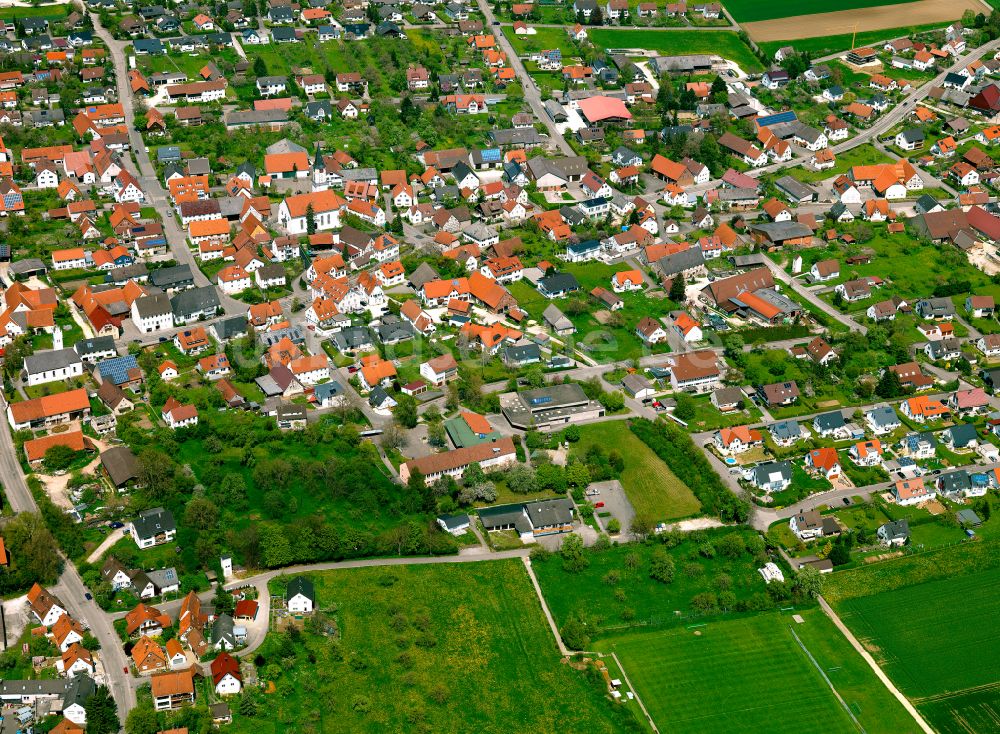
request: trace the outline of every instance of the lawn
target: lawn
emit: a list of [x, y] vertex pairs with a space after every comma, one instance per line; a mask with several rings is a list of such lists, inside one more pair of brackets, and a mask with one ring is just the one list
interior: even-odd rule
[[[721, 611], [735, 612], [737, 608], [772, 609], [778, 605], [765, 594], [765, 584], [756, 569], [764, 562], [761, 555], [763, 544], [755, 532], [745, 528], [716, 530], [692, 538], [689, 534], [676, 546], [663, 549], [675, 564], [676, 570], [672, 583], [657, 582], [649, 576], [653, 554], [662, 549], [657, 542], [635, 543], [586, 552], [587, 568], [575, 573], [566, 570], [560, 558], [555, 556], [532, 564], [548, 605], [559, 627], [574, 616], [586, 622], [589, 634], [594, 640], [629, 631], [646, 636], [646, 630], [678, 626], [705, 618], [706, 614], [693, 608], [692, 601], [698, 595], [711, 594], [716, 598], [715, 616]], [[738, 538], [744, 541], [737, 554], [730, 549]], [[705, 557], [706, 543], [715, 551], [712, 557]], [[717, 591], [728, 583], [728, 592]]]
[[620, 480], [637, 516], [656, 522], [690, 516], [698, 512], [700, 504], [689, 488], [681, 482], [659, 457], [631, 432], [624, 421], [611, 421], [604, 423], [591, 424], [579, 426], [581, 439], [573, 448], [573, 453], [584, 454], [591, 445], [599, 445], [607, 451], [617, 450], [625, 460], [625, 468]]
[[512, 26], [504, 26], [503, 31], [511, 43], [516, 52], [520, 55], [528, 55], [533, 52], [548, 49], [560, 49], [564, 59], [580, 56], [580, 52], [574, 41], [569, 36], [564, 28], [541, 27], [535, 28], [536, 33], [531, 35], [518, 35], [514, 33]]
[[[310, 630], [291, 640], [288, 635], [271, 633], [260, 650], [266, 661], [261, 676], [276, 683], [276, 695], [258, 697], [261, 709], [253, 720], [239, 715], [236, 705], [232, 731], [259, 734], [297, 730], [307, 720], [311, 731], [385, 732], [392, 731], [474, 731], [478, 732], [547, 731], [556, 720], [563, 731], [613, 732], [626, 730], [627, 709], [613, 707], [598, 676], [589, 677], [560, 662], [558, 651], [526, 572], [519, 560], [463, 564], [403, 566], [332, 571], [313, 575], [319, 607], [335, 624], [340, 638], [319, 636]], [[281, 590], [281, 579], [272, 583], [272, 592]]]
[[67, 16], [71, 3], [52, 4], [33, 6], [21, 6], [0, 8], [0, 19], [13, 21], [17, 18], [34, 17], [41, 17], [49, 19], [51, 21], [60, 21]]
[[[762, 4], [753, 0], [726, 0], [725, 7], [738, 22], [750, 22], [829, 12], [832, 8], [826, 0], [783, 0], [775, 4], [768, 3]], [[914, 0], [843, 0], [836, 5], [836, 10], [848, 10], [894, 4], [903, 4]]]
[[733, 31], [683, 31], [643, 29], [639, 30], [630, 30], [618, 28], [594, 28], [589, 30], [589, 38], [597, 46], [607, 49], [642, 49], [656, 51], [664, 55], [707, 54], [714, 54], [736, 62], [746, 72], [764, 71], [764, 67], [746, 44]]
[[[959, 692], [974, 687], [1000, 683], [1000, 628], [990, 622], [1000, 613], [1000, 596], [996, 593], [1000, 580], [1000, 568], [938, 580], [845, 601], [837, 607], [842, 618], [862, 641], [904, 693], [912, 698]], [[956, 604], [960, 599], [960, 619], [955, 618]], [[961, 619], [977, 620], [981, 623], [962, 623]]]
[[866, 144], [849, 150], [837, 156], [834, 167], [818, 171], [809, 169], [804, 166], [799, 166], [790, 170], [790, 174], [799, 181], [810, 183], [815, 183], [846, 172], [855, 165], [874, 165], [892, 162], [890, 158], [870, 145]]
[[[799, 611], [805, 622], [796, 625], [790, 614], [770, 613], [744, 619], [710, 623], [697, 629], [680, 629], [613, 639], [599, 647], [617, 653], [625, 671], [660, 730], [674, 733], [765, 732], [772, 734], [857, 733], [858, 727], [830, 688], [832, 684], [868, 734], [882, 732], [896, 734], [920, 731], [819, 610]], [[795, 638], [796, 634], [812, 655], [812, 661]]]

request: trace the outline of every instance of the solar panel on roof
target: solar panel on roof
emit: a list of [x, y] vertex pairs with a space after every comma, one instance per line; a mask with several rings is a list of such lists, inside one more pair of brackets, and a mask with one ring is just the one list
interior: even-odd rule
[[757, 120], [758, 127], [765, 127], [781, 123], [791, 122], [797, 120], [797, 114], [793, 111], [786, 111], [774, 115], [759, 117]]
[[128, 381], [128, 375], [129, 371], [138, 367], [136, 359], [134, 355], [125, 355], [104, 360], [97, 365], [103, 381], [105, 379], [111, 380], [114, 385], [121, 385]]
[[495, 162], [500, 160], [501, 154], [499, 149], [487, 149], [482, 151], [482, 157], [483, 161]]

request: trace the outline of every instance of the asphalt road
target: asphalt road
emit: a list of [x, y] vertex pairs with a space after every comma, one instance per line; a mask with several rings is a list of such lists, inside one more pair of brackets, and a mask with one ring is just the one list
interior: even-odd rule
[[[99, 608], [95, 601], [85, 599], [87, 589], [72, 563], [66, 559], [62, 575], [57, 583], [51, 589], [62, 601], [73, 617], [86, 625], [101, 644], [100, 656], [103, 660], [107, 678], [107, 684], [116, 702], [122, 722], [130, 710], [136, 705], [136, 696], [132, 684], [131, 676], [124, 670], [128, 665], [121, 643], [109, 617]], [[38, 512], [38, 507], [27, 486], [17, 458], [8, 422], [5, 417], [0, 422], [0, 479], [10, 507], [16, 512]]]

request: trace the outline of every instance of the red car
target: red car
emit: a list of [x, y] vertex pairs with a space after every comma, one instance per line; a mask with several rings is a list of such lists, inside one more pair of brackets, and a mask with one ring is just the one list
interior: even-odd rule
[[605, 503], [603, 501], [595, 503], [595, 508], [601, 508], [605, 506]]

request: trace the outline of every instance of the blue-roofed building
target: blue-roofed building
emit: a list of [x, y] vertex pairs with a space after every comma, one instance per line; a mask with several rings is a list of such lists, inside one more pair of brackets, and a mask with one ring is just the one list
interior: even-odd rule
[[768, 116], [758, 117], [756, 121], [758, 128], [766, 127], [777, 124], [793, 122], [797, 120], [797, 116], [794, 111], [790, 110]]
[[118, 387], [139, 385], [142, 381], [142, 373], [138, 366], [135, 355], [124, 355], [103, 360], [96, 365], [102, 382], [109, 381]]

